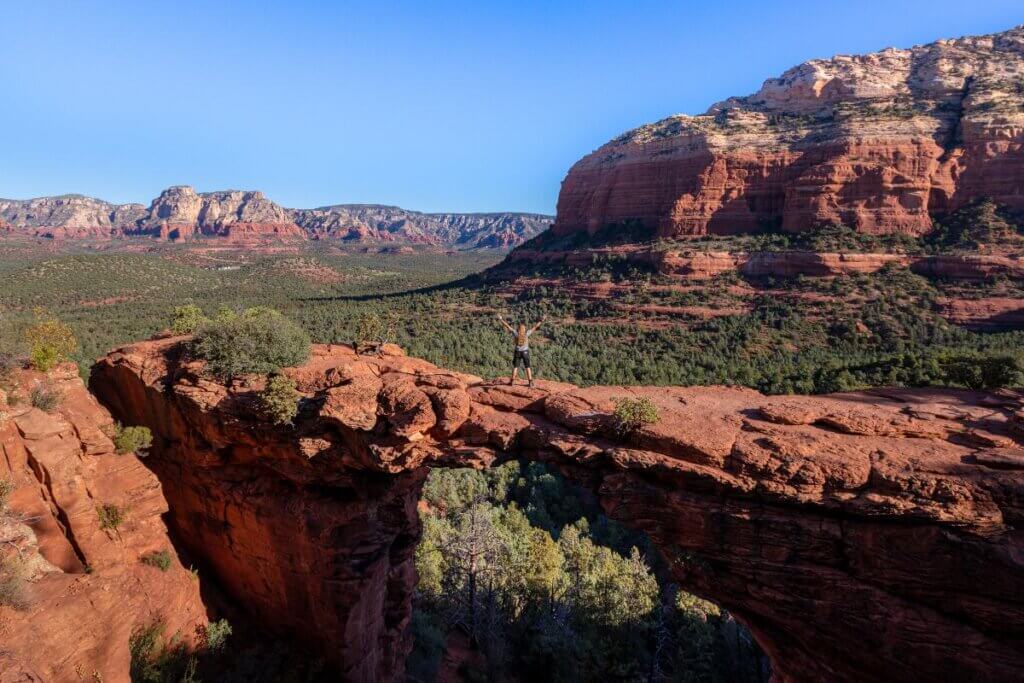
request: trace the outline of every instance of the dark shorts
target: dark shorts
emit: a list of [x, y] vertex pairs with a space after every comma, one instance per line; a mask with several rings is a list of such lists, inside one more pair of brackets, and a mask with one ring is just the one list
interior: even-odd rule
[[516, 368], [521, 361], [524, 368], [528, 369], [531, 367], [530, 362], [530, 355], [529, 350], [524, 351], [514, 350], [513, 358], [512, 362], [513, 368]]

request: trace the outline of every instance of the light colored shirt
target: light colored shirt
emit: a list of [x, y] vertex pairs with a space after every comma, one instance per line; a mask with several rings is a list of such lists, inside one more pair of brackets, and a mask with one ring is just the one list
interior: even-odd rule
[[[516, 344], [515, 349], [517, 351], [529, 351], [529, 343], [528, 341], [534, 330], [528, 330], [525, 332], [526, 342], [522, 345]], [[513, 336], [518, 339], [518, 333], [513, 331]]]

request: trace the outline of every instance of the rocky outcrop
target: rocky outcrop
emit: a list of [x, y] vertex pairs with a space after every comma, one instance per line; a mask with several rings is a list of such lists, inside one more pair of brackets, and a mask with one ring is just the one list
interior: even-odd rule
[[932, 227], [933, 216], [986, 196], [1017, 210], [1024, 210], [1024, 98], [1018, 86], [1024, 75], [1024, 26], [1003, 33], [936, 42], [908, 49], [887, 49], [877, 53], [809, 61], [765, 82], [757, 94], [723, 101], [699, 116], [678, 115], [630, 131], [575, 163], [561, 186], [554, 233], [595, 232], [611, 224], [633, 220], [658, 237], [745, 233], [776, 226], [794, 233], [829, 224], [843, 224], [865, 233], [926, 234]]
[[1024, 299], [1009, 297], [986, 297], [988, 298], [962, 299], [941, 298], [936, 303], [940, 314], [951, 323], [979, 331], [995, 331], [1024, 328]]
[[[184, 358], [181, 337], [125, 346], [97, 363], [89, 385], [117, 417], [152, 427], [156, 436], [149, 462], [165, 484], [176, 537], [205, 562], [203, 571], [271, 629], [318, 648], [348, 681], [396, 679], [409, 646], [407, 626], [413, 582], [412, 553], [419, 531], [415, 505], [426, 466], [484, 466], [508, 456], [546, 460], [594, 490], [608, 514], [651, 535], [681, 585], [724, 606], [749, 626], [772, 659], [777, 681], [1015, 680], [1024, 665], [1024, 557], [1020, 529], [1024, 519], [1024, 452], [1018, 427], [1022, 397], [941, 390], [887, 391], [819, 397], [767, 397], [751, 390], [725, 387], [673, 388], [578, 387], [541, 381], [536, 389], [490, 382], [441, 369], [387, 346], [379, 356], [357, 356], [347, 347], [316, 346], [308, 364], [289, 370], [303, 397], [294, 427], [276, 427], [260, 419], [253, 400], [262, 383], [257, 377], [227, 386], [206, 379], [200, 363]], [[613, 398], [646, 397], [657, 405], [661, 421], [624, 436], [612, 423]]]
[[542, 232], [550, 225], [553, 217], [536, 214], [512, 213], [464, 214], [450, 213], [421, 213], [390, 206], [370, 205], [336, 205], [316, 209], [291, 211], [294, 221], [313, 236], [353, 240], [388, 242], [393, 241], [426, 244], [440, 244], [461, 248], [511, 248]]
[[23, 200], [0, 200], [0, 235], [5, 233], [3, 225], [8, 224], [10, 234], [60, 239], [92, 239], [125, 236], [148, 236], [175, 241], [207, 237], [239, 242], [271, 242], [303, 240], [308, 238], [368, 242], [398, 242], [442, 246], [464, 249], [514, 247], [546, 229], [552, 220], [550, 216], [520, 213], [469, 214], [447, 213], [427, 214], [394, 207], [371, 205], [338, 205], [312, 209], [285, 209], [256, 191], [225, 191], [198, 193], [190, 186], [174, 186], [163, 191], [147, 208], [139, 204], [114, 205], [100, 200], [74, 195]]
[[[64, 365], [47, 376], [26, 372], [19, 375], [13, 397], [0, 390], [0, 481], [13, 484], [7, 508], [0, 511], [0, 579], [15, 586], [13, 604], [0, 605], [0, 677], [2, 681], [61, 683], [88, 680], [125, 683], [129, 682], [129, 639], [133, 631], [161, 621], [168, 637], [177, 634], [187, 643], [207, 618], [196, 580], [179, 562], [162, 517], [168, 509], [158, 481], [133, 454], [117, 454], [108, 435], [114, 421], [86, 390], [74, 366]], [[40, 382], [62, 396], [59, 407], [51, 414], [30, 406], [26, 396]], [[126, 511], [124, 522], [114, 530], [101, 528], [98, 507], [113, 504]], [[166, 572], [140, 562], [142, 557], [156, 551], [168, 551], [171, 565]]]
[[77, 239], [88, 238], [107, 238], [120, 233], [128, 226], [132, 226], [145, 215], [146, 209], [142, 204], [115, 205], [104, 201], [79, 195], [62, 195], [26, 200], [0, 200], [0, 219], [7, 223], [12, 233], [26, 232], [40, 237]]
[[146, 217], [139, 221], [136, 231], [147, 234], [155, 234], [166, 239], [185, 239], [197, 235], [228, 238], [235, 241], [247, 241], [269, 238], [276, 240], [302, 240], [307, 236], [291, 219], [287, 211], [264, 197], [261, 192], [225, 191], [198, 194], [190, 186], [175, 186], [163, 191], [150, 206]]
[[824, 277], [877, 272], [886, 267], [909, 267], [913, 272], [927, 277], [954, 280], [987, 280], [998, 277], [1024, 280], [1024, 256], [1017, 254], [982, 254], [978, 253], [922, 254], [793, 251], [741, 252], [663, 248], [641, 245], [622, 246], [564, 251], [520, 248], [510, 253], [503, 267], [495, 271], [499, 276], [508, 265], [514, 269], [543, 264], [572, 268], [587, 268], [600, 261], [626, 263], [683, 281], [704, 281], [725, 273], [734, 272], [747, 277]]

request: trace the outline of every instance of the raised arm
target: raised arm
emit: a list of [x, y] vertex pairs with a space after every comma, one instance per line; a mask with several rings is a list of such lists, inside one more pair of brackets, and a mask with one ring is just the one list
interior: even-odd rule
[[546, 315], [543, 315], [539, 321], [529, 330], [531, 334], [539, 329], [544, 322], [546, 321], [547, 317]]
[[503, 317], [501, 314], [498, 314], [497, 318], [506, 329], [510, 332], [515, 333], [515, 331], [507, 321]]

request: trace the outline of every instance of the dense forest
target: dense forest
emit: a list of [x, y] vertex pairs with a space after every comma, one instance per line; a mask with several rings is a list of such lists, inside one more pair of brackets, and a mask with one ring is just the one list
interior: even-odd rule
[[[585, 494], [542, 464], [511, 462], [484, 472], [467, 469], [431, 471], [420, 506], [424, 533], [415, 558], [419, 577], [414, 625], [416, 647], [409, 661], [409, 676], [416, 681], [434, 681], [442, 665], [452, 668], [466, 680], [633, 681], [767, 681], [767, 667], [749, 633], [715, 605], [681, 591], [664, 577], [667, 573], [647, 539], [608, 520]], [[442, 661], [453, 640], [464, 640], [466, 653], [461, 661]]]
[[[351, 343], [368, 314], [394, 320], [394, 339], [409, 352], [447, 367], [488, 377], [507, 375], [510, 358], [508, 339], [494, 315], [532, 322], [547, 314], [548, 321], [534, 338], [534, 367], [540, 376], [582, 384], [742, 384], [770, 393], [817, 393], [881, 385], [959, 384], [947, 371], [948, 362], [996, 356], [1015, 360], [1024, 340], [1022, 331], [980, 333], [950, 324], [938, 312], [938, 302], [949, 298], [1024, 297], [1020, 282], [1003, 279], [970, 283], [933, 280], [894, 266], [874, 274], [831, 278], [802, 277], [748, 282], [729, 272], [697, 287], [680, 288], [656, 273], [619, 272], [604, 262], [572, 274], [570, 282], [603, 281], [628, 284], [612, 298], [583, 298], [544, 280], [511, 289], [503, 281], [466, 276], [493, 262], [479, 256], [424, 253], [376, 257], [313, 251], [304, 254], [258, 257], [230, 271], [197, 266], [166, 254], [121, 254], [22, 255], [0, 260], [0, 273], [6, 285], [0, 295], [0, 347], [16, 352], [24, 349], [24, 330], [33, 323], [39, 309], [71, 326], [80, 342], [76, 357], [85, 372], [93, 360], [117, 345], [147, 337], [169, 325], [172, 308], [193, 302], [210, 314], [222, 308], [238, 310], [257, 305], [274, 307], [301, 324], [316, 342]], [[698, 306], [711, 313], [688, 314], [686, 306]], [[666, 314], [659, 307], [682, 311]]]

